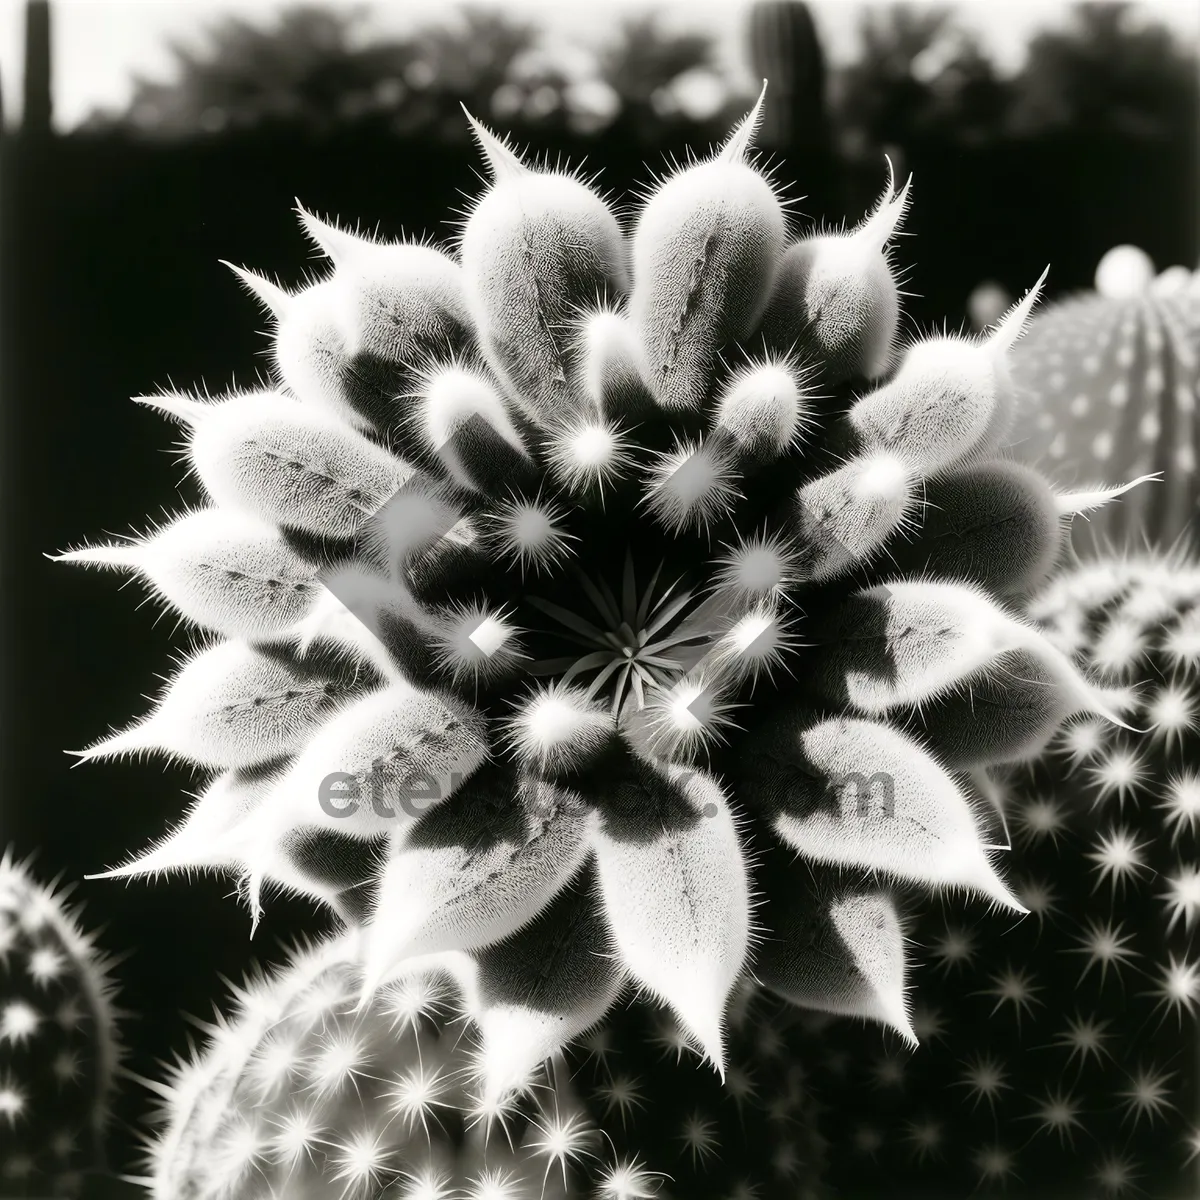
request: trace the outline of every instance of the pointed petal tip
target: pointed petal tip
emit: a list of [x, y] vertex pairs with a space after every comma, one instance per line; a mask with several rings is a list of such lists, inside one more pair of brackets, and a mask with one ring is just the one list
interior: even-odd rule
[[737, 124], [725, 142], [714, 157], [719, 161], [743, 164], [762, 119], [768, 82], [764, 77], [757, 100], [745, 117]]
[[1105, 708], [1098, 708], [1098, 714], [1118, 727], [1137, 736], [1146, 736], [1152, 732], [1151, 728], [1140, 729], [1127, 722], [1106, 706]]
[[683, 1027], [693, 1038], [704, 1059], [714, 1068], [722, 1084], [725, 1080], [727, 1059], [723, 1018], [721, 1013], [700, 1015], [693, 1011], [685, 1015], [677, 1010], [677, 1014], [683, 1023]]
[[210, 414], [215, 405], [199, 401], [193, 398], [177, 394], [169, 395], [142, 395], [131, 397], [133, 403], [152, 408], [191, 427]]
[[174, 837], [170, 836], [131, 861], [120, 866], [86, 876], [89, 879], [127, 879], [158, 874], [174, 870], [187, 870], [219, 865], [217, 861], [207, 861], [201, 856], [180, 853], [181, 848]]
[[152, 748], [154, 744], [147, 736], [151, 720], [148, 719], [141, 724], [119, 732], [79, 751], [67, 750], [66, 753], [79, 759], [75, 765]]
[[377, 992], [380, 981], [364, 978], [354, 1007], [350, 1013], [356, 1018], [360, 1018], [368, 1012]]
[[991, 865], [987, 863], [988, 876], [981, 882], [977, 884], [977, 890], [983, 895], [998, 905], [1016, 912], [1021, 915], [1028, 915], [1030, 910], [1019, 900]]
[[868, 214], [854, 232], [859, 237], [864, 239], [881, 251], [896, 234], [909, 209], [911, 185], [913, 177], [911, 171], [900, 191], [896, 191], [894, 168], [890, 156], [885, 155], [888, 169], [888, 180], [874, 210]]
[[138, 863], [132, 863], [125, 866], [91, 874], [86, 874], [82, 877], [87, 881], [102, 880], [106, 881], [124, 878], [130, 878], [142, 872], [137, 869]]
[[507, 1066], [499, 1069], [485, 1062], [480, 1069], [480, 1094], [485, 1108], [494, 1112], [501, 1110], [512, 1097], [522, 1095], [530, 1088], [533, 1072], [526, 1063], [521, 1065], [526, 1068], [523, 1075]]
[[881, 1024], [895, 1032], [910, 1049], [916, 1049], [921, 1045], [911, 1021], [902, 985], [893, 989], [889, 988], [885, 991], [878, 991], [874, 994], [871, 1016]]
[[139, 561], [138, 546], [102, 545], [55, 553], [46, 553], [42, 556], [50, 561], [89, 566], [122, 567], [136, 567]]
[[1086, 491], [1058, 493], [1055, 497], [1057, 510], [1061, 516], [1072, 516], [1082, 514], [1102, 507], [1144, 483], [1162, 482], [1163, 472], [1154, 472], [1140, 476], [1125, 484], [1110, 488], [1100, 488]]
[[363, 244], [363, 239], [320, 218], [302, 206], [297, 199], [296, 211], [305, 233], [318, 249], [337, 266], [343, 263]]
[[514, 179], [530, 173], [522, 159], [509, 144], [507, 138], [500, 138], [474, 116], [464, 105], [460, 103], [494, 179], [497, 183], [503, 179]]
[[220, 263], [232, 271], [239, 279], [243, 285], [259, 302], [261, 306], [269, 312], [278, 320], [284, 316], [291, 304], [292, 298], [290, 294], [276, 284], [264, 277], [248, 269], [237, 265], [227, 260], [220, 259]]
[[356, 1015], [360, 1015], [368, 1009], [381, 988], [388, 982], [399, 961], [399, 957], [388, 950], [387, 954], [381, 953], [375, 939], [367, 937], [363, 952], [360, 957], [361, 973], [359, 988], [359, 998], [354, 1011]]
[[250, 909], [250, 925], [249, 940], [253, 940], [259, 929], [264, 913], [264, 908], [261, 902], [261, 888], [262, 880], [260, 878], [246, 886], [251, 890], [248, 896], [248, 902]]
[[1013, 304], [995, 325], [984, 343], [992, 353], [999, 356], [1007, 352], [1025, 332], [1050, 270], [1048, 263], [1036, 282], [1021, 299]]

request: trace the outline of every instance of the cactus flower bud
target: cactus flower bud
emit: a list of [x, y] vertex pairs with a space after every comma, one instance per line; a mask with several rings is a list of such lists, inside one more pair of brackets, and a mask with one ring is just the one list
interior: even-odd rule
[[709, 376], [725, 343], [750, 336], [761, 320], [784, 239], [784, 213], [772, 186], [745, 161], [765, 96], [761, 98], [716, 155], [676, 173], [658, 186], [642, 210], [632, 240], [634, 283], [629, 312], [640, 337], [649, 386], [661, 405], [669, 409], [696, 409], [710, 391]]
[[887, 252], [888, 243], [896, 234], [908, 207], [911, 178], [897, 194], [888, 159], [889, 177], [887, 187], [872, 213], [848, 232], [809, 235], [786, 249], [762, 327], [768, 347], [784, 353], [794, 350], [820, 364], [823, 377], [832, 384], [854, 377], [877, 378], [890, 370], [900, 311], [898, 285]]

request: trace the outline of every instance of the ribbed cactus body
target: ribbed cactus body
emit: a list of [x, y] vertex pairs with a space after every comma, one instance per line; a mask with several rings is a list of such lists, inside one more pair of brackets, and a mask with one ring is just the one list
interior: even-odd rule
[[796, 149], [807, 146], [825, 146], [827, 141], [826, 80], [825, 58], [817, 29], [808, 6], [800, 0], [757, 0], [749, 9], [747, 20], [748, 43], [751, 66], [757, 78], [769, 79], [774, 93], [759, 135], [761, 145], [773, 149]]
[[208, 1044], [163, 1086], [162, 1130], [151, 1143], [152, 1195], [158, 1200], [250, 1200], [271, 1195], [320, 1200], [332, 1195], [355, 1200], [561, 1200], [755, 1196], [786, 1185], [798, 1197], [820, 1196], [821, 1142], [802, 1079], [784, 1056], [779, 1007], [745, 996], [735, 1012], [730, 1092], [725, 1090], [688, 1048], [686, 1036], [641, 1005], [632, 1005], [531, 1079], [527, 1093], [497, 1108], [487, 1105], [480, 1090], [478, 1031], [463, 1017], [456, 973], [436, 964], [409, 972], [362, 1003], [362, 975], [353, 938], [344, 936], [293, 956], [285, 967], [236, 990], [236, 1011], [210, 1026]]
[[0, 858], [0, 1196], [81, 1196], [88, 1178], [102, 1167], [117, 1053], [116, 1030], [108, 962], [77, 923], [77, 914], [65, 907], [65, 894], [39, 884], [24, 866], [7, 854]]
[[1165, 545], [1200, 522], [1200, 318], [1200, 276], [1177, 267], [1155, 278], [1149, 269], [1143, 279], [1109, 270], [1102, 263], [1096, 281], [1106, 289], [1073, 297], [1051, 306], [1036, 317], [1013, 355], [1013, 376], [1024, 392], [1013, 429], [1014, 451], [1068, 487], [1159, 472], [1162, 481], [1140, 490], [1126, 502], [1094, 517], [1088, 532], [1101, 552], [1106, 545], [1136, 549], [1145, 544]]
[[[273, 885], [312, 895], [360, 926], [368, 991], [416, 955], [456, 951], [473, 966], [470, 1013], [480, 1030], [484, 1084], [493, 1099], [524, 1085], [539, 1063], [604, 1018], [629, 982], [664, 1004], [720, 1073], [727, 1069], [729, 999], [751, 971], [796, 1003], [889, 1022], [910, 1038], [903, 934], [889, 895], [893, 883], [971, 892], [1019, 908], [997, 868], [988, 804], [973, 771], [1034, 753], [1071, 712], [1113, 713], [1104, 697], [1005, 598], [1036, 580], [1059, 551], [1064, 516], [1109, 498], [1063, 494], [998, 457], [1014, 396], [1006, 356], [1036, 300], [1035, 287], [985, 340], [939, 336], [896, 347], [897, 288], [885, 251], [908, 199], [891, 188], [860, 227], [791, 241], [780, 200], [748, 156], [762, 102], [721, 148], [651, 188], [628, 234], [581, 179], [534, 167], [476, 125], [494, 180], [468, 218], [458, 256], [445, 255], [443, 286], [422, 290], [398, 267], [398, 251], [302, 217], [335, 269], [294, 297], [244, 270], [241, 276], [277, 317], [278, 387], [204, 402], [175, 394], [147, 400], [185, 425], [190, 462], [211, 503], [139, 544], [74, 551], [66, 559], [137, 570], [179, 611], [222, 637], [193, 652], [149, 717], [82, 752], [89, 760], [155, 750], [193, 762], [211, 777], [198, 802], [167, 840], [111, 874], [121, 878], [195, 866], [233, 871], [256, 914]], [[355, 346], [391, 368], [396, 401], [384, 412], [354, 402]], [[397, 351], [463, 309], [472, 321], [470, 343]], [[291, 370], [295, 314], [310, 322], [323, 374]], [[391, 343], [370, 332], [365, 292], [388, 299]], [[820, 357], [809, 370], [792, 353], [800, 342]]]
[[1104, 728], [1089, 720], [1068, 723], [1040, 760], [1002, 780], [1003, 812], [1022, 864], [1013, 888], [1032, 912], [1006, 927], [954, 906], [922, 907], [909, 930], [921, 965], [913, 974], [921, 995], [913, 1022], [927, 1043], [911, 1055], [827, 1028], [806, 1043], [828, 1114], [833, 1185], [857, 1196], [892, 1195], [899, 1183], [921, 1194], [1005, 1194], [1190, 1197], [1200, 1182], [1199, 1080], [1195, 1068], [1200, 1036], [1200, 965], [1195, 943], [1200, 907], [1200, 565], [1188, 560], [1147, 555], [1085, 563], [1060, 575], [1027, 609], [1056, 644], [1107, 685], [1126, 690], [1125, 713], [1135, 731]]

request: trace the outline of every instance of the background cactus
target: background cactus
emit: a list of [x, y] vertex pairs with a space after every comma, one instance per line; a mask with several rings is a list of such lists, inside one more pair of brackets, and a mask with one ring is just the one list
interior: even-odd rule
[[1077, 538], [1079, 548], [1114, 545], [1136, 549], [1146, 544], [1166, 545], [1200, 521], [1200, 420], [1195, 413], [1200, 396], [1200, 274], [1176, 267], [1156, 276], [1147, 256], [1131, 247], [1118, 247], [1109, 253], [1097, 268], [1095, 292], [1062, 300], [1037, 316], [1013, 356], [1013, 376], [1026, 394], [1013, 427], [1014, 452], [1070, 487], [1102, 475], [1109, 480], [1161, 471], [1163, 481], [1092, 519], [1090, 543]]
[[915, 1052], [867, 1052], [858, 1031], [826, 1029], [807, 1046], [828, 1110], [834, 1185], [856, 1195], [894, 1195], [898, 1184], [976, 1194], [1190, 1197], [1200, 1181], [1200, 1089], [1195, 1070], [1200, 977], [1194, 931], [1200, 912], [1200, 568], [1193, 560], [1146, 556], [1086, 563], [1061, 575], [1028, 608], [1058, 646], [1111, 685], [1128, 690], [1126, 714], [1143, 733], [1102, 728], [1089, 719], [1068, 724], [1032, 769], [1016, 772], [1004, 785], [1007, 822], [1024, 868], [1013, 888], [1032, 912], [1019, 923], [984, 922], [954, 906], [926, 907], [910, 931], [922, 962], [914, 974], [921, 999], [912, 1019], [925, 1044]]
[[818, 29], [808, 6], [800, 0], [755, 0], [747, 13], [747, 42], [750, 64], [755, 78], [771, 80], [772, 100], [763, 113], [756, 139], [761, 146], [782, 156], [780, 168], [788, 170], [790, 179], [799, 181], [809, 210], [823, 215], [844, 209], [844, 169], [835, 149], [834, 127], [829, 105], [827, 65]]
[[980, 283], [969, 293], [966, 306], [968, 319], [973, 330], [981, 332], [998, 321], [1011, 305], [1013, 299], [1002, 285], [992, 280], [985, 280]]
[[209, 1044], [161, 1086], [163, 1128], [150, 1144], [151, 1194], [161, 1200], [234, 1200], [265, 1195], [357, 1198], [523, 1200], [592, 1196], [621, 1200], [663, 1196], [740, 1197], [770, 1194], [771, 1187], [789, 1186], [796, 1197], [818, 1196], [819, 1141], [800, 1077], [787, 1061], [780, 1028], [766, 1024], [751, 995], [740, 996], [733, 1020], [733, 1042], [739, 1065], [729, 1092], [692, 1057], [677, 1029], [635, 1004], [537, 1077], [524, 1100], [497, 1108], [484, 1103], [477, 1088], [480, 1048], [473, 1029], [459, 1021], [460, 999], [454, 971], [435, 965], [411, 970], [360, 1005], [361, 970], [353, 937], [345, 935], [295, 955], [284, 969], [236, 989], [237, 1011], [209, 1026]]
[[53, 113], [52, 36], [52, 24], [49, 0], [26, 0], [24, 15], [25, 34], [22, 121], [22, 134], [28, 138], [46, 139], [51, 134]]
[[66, 907], [67, 890], [43, 886], [8, 852], [0, 860], [0, 1196], [81, 1196], [88, 1177], [102, 1168], [118, 1049], [110, 963], [78, 924], [78, 913]]
[[763, 99], [716, 153], [676, 170], [649, 190], [629, 237], [593, 186], [565, 171], [532, 166], [476, 124], [493, 181], [465, 218], [456, 257], [423, 243], [380, 244], [300, 213], [334, 270], [295, 295], [240, 267], [239, 276], [273, 315], [276, 387], [203, 400], [174, 393], [143, 399], [185, 425], [187, 457], [207, 499], [142, 540], [69, 552], [66, 560], [136, 570], [168, 606], [215, 637], [189, 656], [149, 717], [81, 752], [89, 760], [158, 751], [187, 761], [208, 775], [200, 799], [166, 840], [109, 874], [123, 878], [183, 868], [234, 872], [256, 917], [271, 885], [313, 896], [361, 927], [366, 994], [415, 956], [456, 951], [470, 964], [469, 1014], [479, 1028], [481, 1087], [490, 1104], [527, 1085], [541, 1062], [607, 1015], [629, 982], [665, 1005], [720, 1074], [727, 1070], [729, 1000], [748, 970], [794, 1003], [884, 1021], [910, 1040], [904, 940], [891, 886], [968, 891], [1020, 911], [993, 860], [1001, 843], [978, 768], [1034, 753], [1072, 711], [1116, 715], [1105, 696], [1002, 597], [1037, 580], [1058, 554], [1065, 518], [1116, 493], [1063, 494], [998, 455], [1013, 398], [1006, 358], [1038, 295], [1035, 286], [986, 339], [936, 336], [897, 346], [898, 291], [885, 248], [909, 200], [891, 185], [869, 218], [847, 232], [790, 238], [781, 198], [747, 157]]
[[751, 64], [756, 76], [771, 80], [772, 100], [763, 115], [763, 124], [756, 137], [764, 148], [783, 150], [811, 146], [827, 148], [830, 141], [826, 94], [826, 63], [818, 31], [808, 6], [800, 0], [756, 0], [748, 12], [748, 41]]

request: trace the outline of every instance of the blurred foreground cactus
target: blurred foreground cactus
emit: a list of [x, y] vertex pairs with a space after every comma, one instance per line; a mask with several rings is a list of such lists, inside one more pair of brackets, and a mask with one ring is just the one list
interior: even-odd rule
[[[283, 971], [251, 981], [236, 992], [237, 1011], [212, 1025], [206, 1050], [178, 1067], [163, 1093], [164, 1131], [151, 1147], [153, 1195], [164, 1200], [225, 1200], [263, 1195], [322, 1198], [328, 1195], [417, 1197], [490, 1196], [498, 1198], [540, 1194], [544, 1179], [546, 1200], [566, 1195], [557, 1168], [565, 1170], [593, 1150], [594, 1130], [585, 1124], [577, 1100], [543, 1081], [530, 1118], [511, 1111], [507, 1130], [493, 1129], [473, 1110], [469, 1090], [473, 1043], [460, 1026], [446, 1023], [452, 1009], [450, 981], [434, 971], [414, 974], [376, 994], [362, 1010], [354, 939], [345, 937], [296, 955]], [[552, 1129], [562, 1134], [563, 1163], [555, 1163]]]
[[1084, 563], [1059, 575], [1027, 609], [1064, 653], [1126, 695], [1122, 707], [1139, 734], [1086, 719], [1069, 722], [1038, 761], [1004, 781], [1006, 819], [1024, 868], [1013, 887], [1033, 914], [1020, 923], [980, 922], [951, 905], [930, 906], [911, 931], [922, 965], [914, 974], [921, 999], [912, 1019], [926, 1043], [915, 1054], [863, 1053], [862, 1040], [824, 1030], [810, 1060], [829, 1111], [835, 1186], [858, 1195], [890, 1195], [898, 1182], [924, 1187], [955, 1185], [982, 1197], [1002, 1194], [1194, 1197], [1200, 1184], [1200, 1084], [1195, 1071], [1200, 1009], [1200, 959], [1195, 942], [1200, 906], [1200, 564], [1184, 557], [1146, 554]]
[[1156, 276], [1147, 256], [1132, 247], [1117, 247], [1102, 259], [1096, 274], [1096, 291], [1057, 302], [1032, 320], [1027, 336], [1013, 354], [1013, 375], [1023, 393], [1013, 431], [1014, 451], [1070, 487], [1102, 475], [1109, 479], [1160, 472], [1163, 482], [1140, 490], [1128, 500], [1092, 518], [1091, 549], [1135, 549], [1169, 545], [1184, 532], [1200, 525], [1200, 286], [1200, 274], [1177, 266]]
[[0, 1196], [74, 1197], [82, 1195], [87, 1178], [102, 1168], [118, 1048], [110, 962], [78, 924], [78, 913], [66, 907], [67, 890], [43, 886], [7, 851], [0, 860]]
[[328, 276], [293, 294], [240, 267], [238, 275], [273, 315], [276, 386], [208, 400], [175, 393], [142, 399], [183, 424], [189, 461], [208, 499], [140, 540], [67, 552], [67, 561], [132, 569], [174, 610], [212, 636], [175, 674], [150, 716], [81, 752], [89, 760], [163, 752], [208, 773], [202, 796], [167, 839], [109, 874], [123, 878], [199, 868], [234, 873], [257, 920], [268, 887], [288, 888], [328, 904], [361, 933], [363, 1002], [414, 958], [437, 952], [463, 956], [481, 1104], [498, 1107], [533, 1083], [543, 1062], [605, 1021], [630, 984], [671, 1010], [688, 1042], [728, 1080], [730, 998], [749, 973], [797, 1005], [885, 1022], [911, 1041], [905, 942], [893, 887], [970, 892], [1008, 911], [1023, 911], [994, 861], [1003, 841], [982, 766], [1030, 757], [1077, 711], [1118, 719], [1107, 697], [1005, 599], [1040, 578], [1059, 553], [1065, 519], [1119, 492], [1062, 493], [999, 455], [1014, 396], [1006, 359], [1036, 300], [1035, 286], [983, 340], [937, 335], [898, 346], [899, 299], [887, 248], [910, 194], [889, 184], [874, 213], [849, 232], [791, 237], [782, 199], [749, 157], [763, 99], [721, 148], [651, 186], [628, 234], [590, 182], [531, 164], [476, 123], [493, 181], [467, 215], [454, 254], [427, 244], [373, 242], [301, 212], [302, 225], [334, 265]]
[[688, 1042], [671, 1022], [655, 1021], [641, 1004], [623, 1013], [620, 1025], [582, 1043], [569, 1058], [536, 1071], [529, 1093], [498, 1108], [487, 1104], [474, 1087], [480, 1047], [474, 1030], [462, 1024], [458, 974], [440, 965], [414, 967], [361, 1003], [361, 957], [352, 933], [294, 955], [284, 969], [236, 989], [237, 1011], [212, 1023], [207, 1048], [177, 1069], [161, 1091], [163, 1128], [150, 1145], [151, 1191], [156, 1200], [245, 1200], [261, 1197], [421, 1200], [541, 1200], [638, 1200], [643, 1197], [742, 1197], [775, 1194], [784, 1186], [797, 1198], [818, 1196], [819, 1145], [802, 1081], [783, 1055], [782, 1037], [773, 1024], [764, 1031], [750, 1016], [763, 1001], [739, 995], [730, 1033], [741, 1065], [728, 1092], [698, 1062], [680, 1063]]

